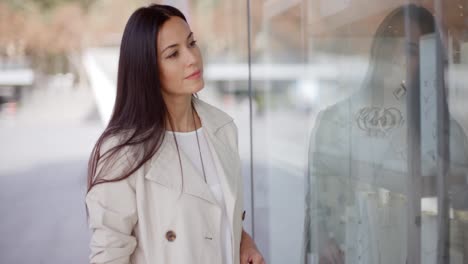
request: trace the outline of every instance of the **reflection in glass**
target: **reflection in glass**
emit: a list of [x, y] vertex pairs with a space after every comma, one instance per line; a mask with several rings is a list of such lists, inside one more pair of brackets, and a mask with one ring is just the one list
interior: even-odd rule
[[[417, 263], [410, 260], [420, 259], [420, 263], [436, 263], [438, 247], [437, 242], [441, 222], [437, 215], [437, 200], [444, 194], [437, 191], [438, 163], [437, 153], [439, 140], [437, 128], [438, 121], [437, 89], [444, 89], [436, 86], [436, 44], [438, 39], [433, 15], [426, 9], [413, 5], [405, 5], [388, 14], [378, 28], [372, 43], [369, 70], [361, 89], [345, 100], [325, 109], [319, 113], [311, 138], [309, 153], [308, 186], [306, 201], [305, 263], [361, 263], [376, 264]], [[468, 201], [461, 198], [466, 196], [468, 157], [466, 136], [458, 123], [450, 118], [448, 122], [449, 146], [448, 193], [457, 193], [450, 197], [450, 205], [456, 214], [450, 214], [450, 232], [455, 234], [460, 226], [457, 215], [466, 213]], [[451, 253], [450, 263], [462, 263], [467, 254], [466, 238], [455, 241], [456, 236], [447, 236]], [[418, 95], [417, 100], [408, 94]], [[419, 234], [416, 238], [408, 234]], [[416, 254], [417, 258], [409, 257]]]

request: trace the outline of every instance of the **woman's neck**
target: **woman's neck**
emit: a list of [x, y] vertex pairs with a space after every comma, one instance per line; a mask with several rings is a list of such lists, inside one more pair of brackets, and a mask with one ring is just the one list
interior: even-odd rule
[[[177, 132], [188, 132], [193, 131], [201, 127], [201, 123], [196, 112], [195, 113], [192, 107], [192, 96], [186, 97], [170, 97], [172, 98], [165, 97], [165, 102], [169, 113], [166, 124], [166, 130]], [[172, 120], [172, 126], [170, 121]]]

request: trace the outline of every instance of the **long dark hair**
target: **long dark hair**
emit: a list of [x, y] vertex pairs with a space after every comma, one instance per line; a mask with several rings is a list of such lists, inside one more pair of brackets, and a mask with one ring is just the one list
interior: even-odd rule
[[[138, 9], [131, 15], [126, 25], [123, 35], [120, 49], [116, 97], [113, 112], [108, 125], [97, 141], [92, 151], [88, 166], [88, 192], [97, 184], [120, 181], [127, 178], [145, 164], [159, 149], [164, 139], [167, 116], [167, 109], [162, 95], [158, 64], [157, 45], [157, 36], [163, 24], [171, 17], [179, 17], [187, 21], [182, 12], [172, 6], [154, 4]], [[110, 168], [114, 166], [121, 166], [121, 164], [114, 164], [118, 158], [128, 153], [132, 154], [132, 165], [119, 172], [118, 176], [110, 178], [101, 176], [102, 168]], [[108, 142], [113, 142], [108, 150], [104, 147]], [[104, 153], [100, 152], [105, 149]]]

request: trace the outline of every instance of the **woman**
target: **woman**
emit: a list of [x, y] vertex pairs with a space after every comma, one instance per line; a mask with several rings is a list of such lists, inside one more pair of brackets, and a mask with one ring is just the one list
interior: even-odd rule
[[194, 36], [183, 14], [174, 7], [155, 4], [135, 10], [126, 26], [121, 44], [116, 99], [113, 113], [108, 126], [97, 142], [90, 159], [86, 202], [89, 214], [89, 224], [92, 231], [90, 263], [159, 263], [163, 264], [180, 263], [265, 263], [250, 236], [242, 228], [243, 212], [241, 167], [237, 146], [237, 128], [230, 116], [193, 96], [204, 87], [202, 58]]

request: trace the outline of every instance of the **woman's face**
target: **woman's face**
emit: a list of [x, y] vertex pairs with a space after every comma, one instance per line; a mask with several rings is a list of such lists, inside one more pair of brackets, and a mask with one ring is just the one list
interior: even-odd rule
[[[381, 41], [382, 48], [379, 51], [379, 62], [382, 66], [382, 77], [386, 83], [389, 83], [390, 87], [394, 88], [395, 84], [400, 84], [400, 82], [405, 82], [410, 77], [417, 78], [419, 71], [419, 41], [422, 35], [421, 30], [417, 22], [413, 21], [409, 24], [409, 31], [405, 33], [405, 28], [404, 21], [399, 22], [401, 23], [391, 26], [395, 31], [394, 35], [386, 38]], [[411, 74], [411, 76], [407, 76], [407, 74]]]
[[191, 95], [201, 90], [204, 86], [203, 73], [203, 64], [201, 54], [189, 26], [183, 19], [174, 16], [165, 22], [161, 28], [157, 39], [159, 71], [163, 91], [163, 95], [172, 97], [177, 96], [184, 96]]

